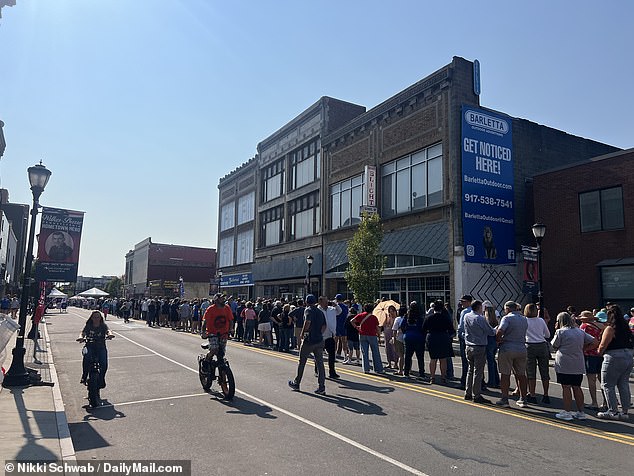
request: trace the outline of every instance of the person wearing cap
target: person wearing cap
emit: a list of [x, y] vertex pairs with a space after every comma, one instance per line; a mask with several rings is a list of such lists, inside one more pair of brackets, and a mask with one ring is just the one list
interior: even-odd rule
[[323, 333], [324, 342], [324, 346], [328, 356], [329, 377], [333, 379], [339, 378], [339, 376], [336, 372], [335, 365], [336, 360], [335, 353], [336, 344], [335, 339], [337, 323], [337, 316], [343, 311], [336, 302], [329, 302], [327, 296], [320, 296], [318, 299], [318, 308], [321, 310], [325, 317], [327, 326]]
[[495, 336], [495, 330], [491, 327], [482, 314], [482, 302], [475, 300], [471, 304], [472, 311], [464, 316], [463, 322], [464, 328], [464, 335], [466, 347], [466, 354], [469, 365], [464, 398], [481, 404], [488, 404], [492, 403], [481, 395], [486, 359], [487, 336]]
[[[599, 411], [599, 406], [597, 398], [597, 382], [600, 376], [603, 358], [595, 348], [584, 349], [584, 355], [585, 367], [588, 384], [588, 387], [591, 403], [585, 407], [594, 411]], [[579, 328], [600, 342], [602, 333], [605, 327], [602, 323], [598, 321], [591, 311], [587, 310], [580, 313], [581, 324]], [[605, 395], [602, 400], [605, 402]]]
[[306, 296], [306, 302], [307, 306], [305, 310], [302, 332], [303, 337], [300, 348], [297, 372], [295, 379], [287, 381], [289, 386], [293, 391], [299, 391], [301, 382], [308, 357], [311, 353], [314, 355], [318, 374], [318, 387], [314, 392], [319, 395], [325, 395], [325, 370], [323, 358], [324, 345], [323, 334], [327, 328], [326, 319], [323, 313], [317, 307], [317, 299], [314, 295], [310, 294]]
[[344, 296], [341, 294], [337, 294], [334, 299], [339, 306], [342, 312], [337, 315], [336, 336], [335, 335], [336, 346], [336, 356], [340, 357], [347, 354], [347, 335], [346, 324], [349, 311], [348, 306], [344, 302]]
[[517, 401], [518, 407], [526, 407], [527, 384], [526, 367], [527, 363], [526, 334], [528, 326], [526, 318], [518, 312], [519, 306], [515, 301], [506, 301], [505, 306], [506, 314], [502, 318], [496, 332], [497, 341], [499, 345], [498, 364], [501, 375], [500, 384], [502, 396], [495, 404], [499, 406], [508, 407], [510, 380], [511, 372], [515, 373], [521, 397]]
[[465, 391], [466, 385], [466, 381], [469, 364], [466, 355], [466, 346], [464, 336], [464, 317], [472, 311], [471, 304], [474, 298], [470, 295], [466, 294], [460, 298], [460, 302], [462, 309], [460, 316], [458, 328], [458, 334], [462, 367], [460, 382], [460, 389]]

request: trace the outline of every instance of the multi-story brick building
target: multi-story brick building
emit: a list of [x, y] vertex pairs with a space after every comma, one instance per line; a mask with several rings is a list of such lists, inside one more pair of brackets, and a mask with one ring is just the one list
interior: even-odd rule
[[181, 295], [181, 278], [182, 284], [183, 297], [188, 299], [207, 297], [215, 285], [216, 267], [216, 249], [167, 244], [155, 243], [149, 237], [138, 244], [126, 254], [126, 270], [124, 280], [124, 292], [126, 297], [134, 298], [143, 297], [175, 297]]
[[609, 301], [620, 304], [625, 312], [634, 305], [634, 206], [634, 148], [586, 160], [582, 162], [535, 175], [533, 186], [534, 190], [535, 218], [547, 226], [547, 231], [542, 243], [542, 275], [545, 305], [554, 312], [563, 310], [569, 305], [574, 305], [578, 310], [599, 308]]
[[[303, 295], [307, 254], [314, 256], [311, 289], [329, 294], [350, 294], [343, 276], [348, 263], [346, 247], [359, 222], [361, 206], [378, 209], [386, 231], [381, 250], [388, 260], [379, 294], [400, 301], [455, 300], [458, 294], [469, 293], [501, 303], [508, 299], [523, 300], [517, 253], [522, 244], [532, 243], [531, 226], [533, 222], [531, 178], [539, 172], [617, 150], [618, 149], [480, 106], [479, 64], [455, 56], [452, 62], [368, 111], [348, 104], [349, 120], [317, 127], [325, 109], [323, 99], [258, 146], [258, 196], [256, 220], [255, 261], [253, 266], [256, 296]], [[308, 183], [293, 184], [299, 174], [298, 158], [315, 157]]]

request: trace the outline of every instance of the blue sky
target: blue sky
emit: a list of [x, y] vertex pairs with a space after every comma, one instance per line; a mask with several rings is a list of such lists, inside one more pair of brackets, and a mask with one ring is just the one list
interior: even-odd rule
[[0, 163], [0, 186], [8, 189], [12, 203], [31, 203], [26, 168], [41, 160], [54, 173], [41, 199], [42, 205], [86, 211], [81, 249], [80, 275], [122, 275], [125, 253], [148, 235], [156, 242], [215, 247], [217, 238], [218, 179], [255, 155], [257, 144], [325, 94], [371, 108], [451, 61], [454, 55], [481, 62], [481, 105], [623, 148], [634, 147], [634, 64], [632, 60], [634, 3], [626, 0], [600, 3], [587, 1], [455, 2], [348, 0], [308, 2], [295, 1], [135, 0], [17, 0], [16, 6], [3, 8], [0, 23], [0, 119], [5, 122], [6, 151]]

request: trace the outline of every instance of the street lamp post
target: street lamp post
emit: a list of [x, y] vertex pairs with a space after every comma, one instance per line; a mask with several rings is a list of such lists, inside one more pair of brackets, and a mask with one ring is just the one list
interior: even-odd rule
[[27, 169], [33, 197], [33, 206], [31, 212], [31, 221], [27, 247], [20, 308], [19, 315], [19, 323], [20, 327], [13, 352], [12, 363], [2, 383], [3, 387], [23, 387], [33, 385], [42, 385], [41, 378], [37, 372], [28, 372], [24, 364], [25, 355], [24, 340], [26, 325], [26, 318], [31, 276], [31, 269], [33, 258], [33, 252], [35, 232], [35, 224], [39, 206], [39, 198], [43, 192], [52, 173], [41, 163]]
[[218, 280], [218, 293], [221, 293], [221, 283], [223, 274], [222, 270], [218, 270], [217, 272]]
[[314, 259], [311, 254], [306, 257], [307, 269], [307, 291], [306, 295], [311, 294], [311, 268], [314, 261]]
[[538, 258], [538, 294], [539, 312], [541, 317], [544, 317], [544, 310], [543, 287], [542, 278], [543, 274], [542, 261], [542, 252], [541, 243], [546, 232], [546, 225], [541, 223], [537, 223], [532, 226], [532, 231], [535, 238], [537, 244]]

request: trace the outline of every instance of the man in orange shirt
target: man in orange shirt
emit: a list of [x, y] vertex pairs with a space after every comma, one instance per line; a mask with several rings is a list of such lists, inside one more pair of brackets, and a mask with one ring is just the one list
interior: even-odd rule
[[219, 346], [225, 347], [232, 324], [233, 318], [233, 314], [230, 306], [225, 305], [225, 298], [222, 294], [217, 294], [214, 299], [214, 303], [206, 309], [203, 318], [203, 334], [206, 334], [209, 339], [209, 348], [210, 352], [215, 353]]

